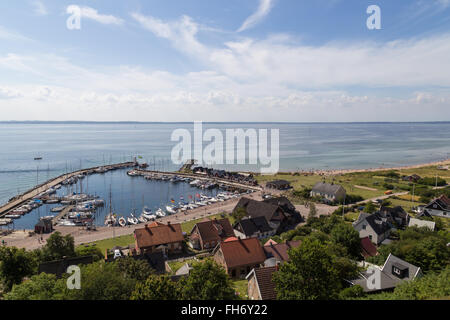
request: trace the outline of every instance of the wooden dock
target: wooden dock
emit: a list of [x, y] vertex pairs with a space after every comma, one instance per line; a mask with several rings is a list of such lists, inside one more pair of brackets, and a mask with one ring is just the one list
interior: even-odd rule
[[71, 205], [68, 205], [67, 207], [56, 216], [52, 219], [52, 224], [55, 225], [71, 211], [75, 206]]
[[170, 172], [155, 171], [147, 170], [137, 169], [133, 171], [143, 174], [156, 174], [170, 176], [177, 176], [190, 178], [198, 180], [209, 181], [213, 180], [218, 183], [226, 185], [231, 187], [243, 189], [247, 190], [262, 191], [262, 186], [254, 186], [242, 183], [235, 182], [224, 179], [195, 174], [190, 173]]
[[55, 178], [51, 179], [44, 183], [35, 187], [21, 195], [16, 199], [0, 207], [0, 219], [10, 211], [25, 204], [27, 202], [31, 200], [38, 195], [52, 187], [53, 187], [72, 177], [89, 172], [96, 169], [105, 168], [109, 170], [124, 168], [133, 167], [137, 164], [134, 162], [124, 162], [126, 163], [121, 163], [95, 167], [91, 168], [84, 169], [61, 175]]

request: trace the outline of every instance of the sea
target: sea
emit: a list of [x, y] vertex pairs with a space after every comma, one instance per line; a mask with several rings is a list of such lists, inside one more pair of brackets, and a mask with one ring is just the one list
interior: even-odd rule
[[[194, 123], [129, 123], [65, 122], [0, 122], [0, 204], [6, 203], [10, 198], [52, 178], [75, 170], [137, 159], [149, 164], [149, 169], [175, 171], [181, 167], [171, 160], [172, 151], [179, 141], [172, 141], [172, 136], [177, 129], [184, 129], [194, 134]], [[274, 129], [279, 131], [279, 171], [304, 170], [359, 169], [413, 165], [448, 159], [450, 155], [450, 122], [402, 123], [203, 123], [203, 132], [209, 129], [217, 129], [225, 134], [227, 129], [255, 129], [257, 133], [267, 128], [269, 139]], [[187, 198], [200, 191], [186, 183], [173, 184], [169, 182], [147, 180], [128, 176], [125, 169], [91, 176], [83, 181], [83, 191], [100, 196], [108, 203], [110, 190], [112, 194], [112, 205], [114, 209], [127, 215], [134, 211], [139, 214], [144, 205], [155, 209], [166, 205], [172, 199]], [[40, 216], [48, 216], [50, 206], [44, 206], [15, 221], [15, 229], [31, 229]], [[236, 163], [207, 165], [214, 168], [238, 171], [258, 171], [263, 165], [259, 164]], [[102, 225], [107, 208], [98, 211], [97, 223]], [[75, 190], [64, 187], [57, 192], [63, 194], [80, 191], [81, 185]]]

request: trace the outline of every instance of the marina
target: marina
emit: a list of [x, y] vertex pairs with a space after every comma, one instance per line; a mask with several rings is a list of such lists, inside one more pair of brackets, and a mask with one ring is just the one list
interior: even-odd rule
[[147, 167], [134, 162], [127, 162], [114, 165], [80, 170], [53, 179], [15, 198], [1, 208], [0, 226], [18, 230], [22, 229], [33, 230], [34, 225], [42, 219], [51, 219], [53, 226], [77, 226], [89, 228], [94, 228], [100, 226], [117, 226], [124, 227], [145, 223], [180, 213], [187, 214], [192, 210], [202, 207], [207, 207], [212, 204], [236, 198], [241, 195], [260, 190], [260, 187], [200, 175], [174, 172], [150, 171], [140, 169]]

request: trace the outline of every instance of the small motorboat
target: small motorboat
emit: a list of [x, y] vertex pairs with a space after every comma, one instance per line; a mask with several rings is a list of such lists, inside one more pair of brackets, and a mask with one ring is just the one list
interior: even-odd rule
[[139, 222], [139, 220], [131, 214], [131, 217], [128, 217], [127, 220], [129, 224], [133, 225], [137, 225]]
[[171, 206], [166, 206], [166, 209], [169, 214], [174, 214], [178, 211], [177, 210], [175, 207]]
[[12, 219], [18, 219], [22, 217], [22, 215], [16, 214], [9, 214], [5, 215], [5, 218]]
[[46, 200], [45, 203], [48, 204], [54, 204], [59, 203], [59, 199], [48, 199], [50, 200]]
[[58, 212], [62, 212], [65, 208], [65, 206], [59, 206], [61, 207], [56, 207], [51, 209], [50, 211], [53, 212], [57, 213]]
[[156, 212], [156, 216], [161, 218], [166, 216], [166, 214], [162, 209], [158, 209]]
[[127, 221], [124, 217], [120, 217], [118, 221], [118, 223], [121, 227], [125, 227], [127, 225]]
[[144, 223], [148, 222], [147, 218], [142, 215], [138, 218], [138, 219], [140, 223]]

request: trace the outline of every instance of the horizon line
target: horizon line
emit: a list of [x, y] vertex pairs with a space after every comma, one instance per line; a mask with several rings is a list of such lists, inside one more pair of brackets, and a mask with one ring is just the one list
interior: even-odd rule
[[[297, 121], [200, 121], [204, 123], [217, 124], [294, 124], [360, 124], [364, 123], [373, 124], [417, 123], [450, 123], [450, 120], [432, 120], [428, 121], [309, 121], [305, 122]], [[0, 124], [73, 124], [191, 124], [197, 121], [98, 121], [76, 120], [0, 120]]]

